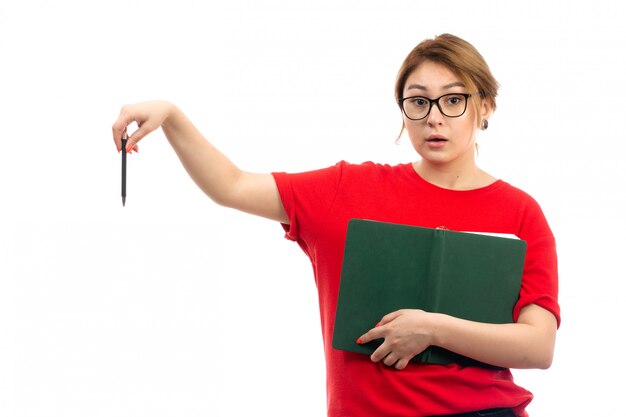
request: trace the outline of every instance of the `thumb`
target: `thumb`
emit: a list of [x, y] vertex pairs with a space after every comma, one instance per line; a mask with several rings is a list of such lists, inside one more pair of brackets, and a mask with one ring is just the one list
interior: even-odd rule
[[145, 137], [149, 133], [154, 129], [147, 128], [146, 124], [142, 124], [127, 140], [126, 152], [130, 152], [131, 150], [138, 151], [137, 143]]

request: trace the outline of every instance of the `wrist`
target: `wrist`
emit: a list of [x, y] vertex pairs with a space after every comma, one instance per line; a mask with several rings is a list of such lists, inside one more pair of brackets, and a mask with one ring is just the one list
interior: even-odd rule
[[445, 347], [446, 342], [447, 338], [447, 323], [450, 316], [444, 314], [438, 313], [430, 313], [431, 317], [429, 329], [431, 345], [441, 347]]
[[165, 109], [165, 116], [162, 123], [162, 128], [166, 129], [175, 129], [179, 122], [180, 116], [183, 113], [172, 103], [167, 101], [163, 101], [162, 103]]
[[161, 123], [161, 127], [166, 136], [171, 143], [178, 142], [182, 140], [188, 140], [191, 136], [192, 138], [193, 126], [191, 122], [177, 106], [168, 102], [164, 103], [165, 108], [163, 121]]

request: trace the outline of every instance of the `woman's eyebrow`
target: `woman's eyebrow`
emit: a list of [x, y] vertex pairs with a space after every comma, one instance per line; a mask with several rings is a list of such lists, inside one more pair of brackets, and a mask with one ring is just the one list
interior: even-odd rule
[[428, 89], [426, 87], [418, 84], [412, 84], [407, 87], [408, 90], [415, 89], [417, 89], [425, 91]]
[[444, 89], [448, 89], [454, 87], [465, 87], [465, 85], [461, 82], [452, 82], [454, 83], [447, 84], [443, 86]]
[[[450, 83], [443, 86], [441, 87], [444, 89], [449, 89], [455, 87], [465, 87], [465, 86], [462, 82], [458, 81], [456, 82]], [[407, 88], [407, 90], [416, 89], [424, 91], [428, 90], [428, 88], [422, 85], [418, 84], [410, 84]]]

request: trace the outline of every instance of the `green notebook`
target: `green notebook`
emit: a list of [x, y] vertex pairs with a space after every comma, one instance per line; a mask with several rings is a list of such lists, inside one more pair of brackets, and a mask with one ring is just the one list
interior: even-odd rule
[[[375, 326], [385, 314], [401, 309], [420, 309], [431, 312], [437, 312], [474, 321], [492, 323], [509, 323], [513, 321], [512, 313], [519, 296], [526, 249], [526, 243], [518, 239], [419, 227], [364, 220], [352, 219], [348, 226], [332, 346], [337, 349], [361, 353], [370, 354], [382, 343], [382, 339], [362, 345], [356, 343], [357, 338]], [[490, 366], [438, 347], [431, 346], [413, 359], [422, 362], [440, 364], [457, 363], [466, 366]]]

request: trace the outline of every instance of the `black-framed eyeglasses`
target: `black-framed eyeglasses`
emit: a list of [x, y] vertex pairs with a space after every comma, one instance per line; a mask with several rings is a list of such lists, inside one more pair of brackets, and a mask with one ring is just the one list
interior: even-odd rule
[[408, 119], [415, 120], [422, 120], [428, 116], [434, 104], [436, 104], [441, 113], [445, 116], [453, 118], [462, 116], [465, 112], [467, 108], [467, 103], [472, 94], [466, 93], [453, 93], [446, 94], [434, 99], [421, 96], [413, 96], [404, 98], [398, 101], [402, 110]]

